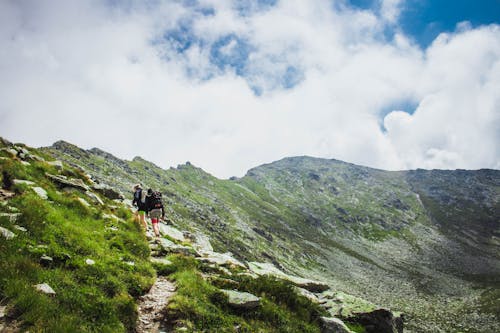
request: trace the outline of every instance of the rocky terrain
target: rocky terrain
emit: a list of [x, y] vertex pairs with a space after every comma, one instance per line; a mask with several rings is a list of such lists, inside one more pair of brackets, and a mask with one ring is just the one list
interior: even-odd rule
[[[89, 201], [91, 209], [108, 201], [129, 203], [132, 185], [139, 182], [145, 186], [161, 190], [167, 207], [168, 225], [162, 225], [162, 241], [150, 243], [153, 266], [158, 274], [166, 274], [179, 288], [167, 307], [170, 311], [144, 318], [143, 326], [153, 325], [152, 321], [160, 321], [165, 329], [175, 330], [186, 329], [196, 331], [200, 321], [198, 317], [186, 315], [193, 311], [198, 314], [215, 305], [211, 313], [226, 309], [220, 314], [234, 331], [244, 331], [251, 319], [254, 327], [263, 327], [261, 331], [274, 331], [270, 324], [276, 316], [267, 317], [262, 314], [270, 299], [279, 304], [281, 297], [269, 295], [285, 287], [268, 280], [262, 280], [260, 290], [252, 280], [273, 277], [295, 288], [292, 294], [303, 296], [311, 305], [291, 295], [284, 306], [292, 312], [282, 322], [304, 324], [302, 332], [321, 327], [323, 331], [338, 329], [366, 332], [400, 331], [403, 319], [406, 332], [494, 332], [500, 329], [498, 308], [500, 267], [499, 234], [500, 170], [454, 171], [423, 170], [390, 172], [362, 167], [339, 161], [304, 157], [288, 158], [250, 170], [244, 178], [218, 179], [189, 163], [165, 170], [138, 157], [130, 161], [121, 160], [99, 149], [84, 150], [62, 141], [38, 151], [26, 151], [27, 155], [44, 156], [50, 172], [38, 172], [37, 176], [59, 188], [73, 188], [84, 196], [73, 199]], [[223, 305], [232, 300], [236, 302], [248, 293], [262, 301], [253, 319], [231, 317], [240, 310]], [[182, 301], [194, 283], [212, 297], [193, 309], [193, 304]], [[22, 159], [20, 150], [5, 144], [3, 158], [34, 164], [29, 158]], [[139, 303], [139, 315], [147, 302], [163, 292], [154, 288]], [[294, 312], [297, 302], [310, 314], [302, 316]], [[10, 194], [4, 175], [4, 194], [7, 201]], [[103, 213], [110, 219], [117, 214], [110, 211]], [[78, 177], [65, 175], [71, 168]], [[195, 259], [196, 264], [174, 256]], [[167, 283], [167, 292], [172, 292], [172, 285]], [[348, 327], [338, 323], [338, 319], [344, 320]], [[135, 257], [134, 264], [142, 260]], [[255, 318], [268, 318], [261, 322]], [[314, 325], [305, 324], [311, 319]]]

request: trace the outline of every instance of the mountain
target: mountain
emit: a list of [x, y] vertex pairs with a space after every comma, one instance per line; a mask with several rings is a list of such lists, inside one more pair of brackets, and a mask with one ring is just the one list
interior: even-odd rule
[[[307, 157], [292, 157], [250, 169], [243, 178], [218, 179], [189, 163], [165, 170], [139, 157], [127, 162], [97, 148], [85, 150], [61, 140], [50, 147], [36, 149], [0, 140], [0, 164], [2, 187], [0, 194], [0, 329], [40, 331], [131, 331], [146, 332], [152, 323], [161, 323], [166, 331], [208, 331], [317, 332], [332, 332], [332, 327], [345, 332], [401, 332], [401, 317], [407, 332], [494, 332], [500, 330], [499, 317], [499, 222], [500, 170], [465, 171], [421, 170], [391, 172], [363, 167], [339, 161]], [[130, 210], [131, 190], [136, 183], [162, 191], [170, 226], [161, 224], [162, 236], [159, 242], [149, 241], [133, 221]], [[230, 298], [240, 298], [250, 293], [259, 297], [260, 305], [252, 310], [231, 309]], [[45, 296], [37, 288], [47, 290], [45, 284], [53, 288], [57, 294]], [[158, 304], [165, 304], [165, 294], [170, 299], [166, 311]], [[341, 326], [333, 317], [341, 318], [350, 327]]]
[[327, 281], [333, 288], [406, 313], [407, 329], [414, 332], [447, 331], [491, 332], [499, 329], [498, 303], [500, 271], [500, 170], [465, 171], [421, 170], [391, 172], [363, 167], [339, 161], [307, 157], [292, 157], [251, 169], [243, 178], [226, 180], [218, 179], [189, 163], [165, 170], [139, 157], [124, 161], [98, 149], [84, 150], [61, 140], [43, 151], [69, 164], [81, 168], [98, 182], [115, 187], [130, 197], [133, 184], [138, 183], [162, 191], [166, 199], [169, 220], [180, 227], [209, 235], [215, 250], [221, 252], [229, 251], [239, 260], [268, 262], [289, 273]]

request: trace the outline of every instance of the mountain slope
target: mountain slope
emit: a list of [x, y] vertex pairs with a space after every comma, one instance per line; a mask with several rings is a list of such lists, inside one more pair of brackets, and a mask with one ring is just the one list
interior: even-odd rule
[[99, 181], [118, 188], [128, 194], [134, 183], [141, 182], [146, 186], [161, 190], [167, 200], [169, 218], [180, 227], [208, 234], [218, 252], [230, 251], [239, 259], [250, 261], [267, 261], [288, 272], [326, 281], [335, 288], [408, 313], [408, 328], [415, 332], [467, 330], [471, 332], [496, 331], [499, 327], [498, 301], [495, 301], [500, 270], [500, 255], [498, 239], [499, 219], [500, 172], [496, 170], [462, 171], [413, 171], [391, 172], [362, 167], [340, 161], [302, 157], [288, 158], [252, 169], [242, 179], [220, 180], [189, 163], [166, 170], [140, 158], [124, 161], [98, 149], [84, 150], [64, 142], [59, 142], [44, 151], [66, 162], [81, 167]]

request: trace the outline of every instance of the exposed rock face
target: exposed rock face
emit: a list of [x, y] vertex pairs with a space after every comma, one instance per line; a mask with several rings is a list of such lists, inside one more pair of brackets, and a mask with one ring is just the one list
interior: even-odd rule
[[403, 321], [400, 316], [396, 316], [390, 311], [386, 309], [378, 309], [372, 312], [364, 313], [360, 313], [356, 314], [355, 321], [359, 323], [365, 327], [367, 333], [403, 333]]
[[0, 201], [7, 200], [15, 196], [15, 193], [4, 189], [0, 189]]
[[344, 322], [337, 318], [331, 317], [322, 317], [320, 318], [321, 328], [321, 332], [324, 333], [352, 333], [352, 332], [344, 323]]
[[58, 184], [60, 188], [69, 187], [75, 188], [84, 191], [88, 191], [90, 190], [88, 186], [80, 179], [65, 178], [64, 176], [55, 175], [49, 174], [47, 172], [46, 176], [57, 184]]
[[241, 309], [245, 309], [249, 310], [258, 307], [260, 304], [260, 299], [254, 295], [246, 292], [241, 292], [233, 290], [229, 290], [221, 289], [222, 292], [227, 295], [228, 299], [228, 304], [235, 308]]
[[298, 287], [305, 289], [312, 292], [321, 292], [329, 289], [330, 288], [327, 284], [323, 282], [306, 279], [300, 277], [289, 275], [283, 272], [277, 268], [272, 264], [268, 263], [250, 262], [249, 261], [248, 266], [251, 271], [258, 275], [271, 275], [281, 279], [286, 280], [292, 283]]
[[118, 191], [109, 186], [102, 184], [96, 184], [92, 186], [93, 190], [112, 200], [123, 200], [124, 196]]
[[38, 187], [32, 187], [33, 191], [41, 198], [45, 200], [49, 199], [48, 198], [48, 195], [44, 188]]

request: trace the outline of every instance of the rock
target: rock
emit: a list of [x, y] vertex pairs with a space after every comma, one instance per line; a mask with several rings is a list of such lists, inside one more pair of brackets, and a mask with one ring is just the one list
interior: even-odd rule
[[197, 258], [197, 260], [204, 262], [212, 263], [221, 266], [235, 266], [243, 268], [247, 267], [242, 263], [233, 257], [231, 253], [227, 252], [228, 253], [206, 252], [205, 252], [202, 257]]
[[169, 240], [162, 237], [159, 241], [163, 253], [178, 253], [186, 255], [186, 256], [193, 255], [197, 256], [198, 255], [194, 249], [190, 247], [180, 245], [176, 244]]
[[169, 260], [165, 258], [155, 258], [154, 257], [150, 258], [150, 260], [151, 263], [155, 263], [170, 266], [168, 265], [172, 265], [172, 262]]
[[38, 284], [33, 287], [37, 288], [35, 289], [45, 294], [53, 296], [54, 295], [56, 295], [56, 293], [48, 284], [44, 283], [42, 284]]
[[248, 310], [256, 308], [260, 305], [260, 298], [252, 294], [245, 292], [241, 292], [233, 290], [227, 290], [223, 289], [221, 290], [228, 298], [228, 304], [233, 307], [240, 309], [246, 309]]
[[94, 193], [90, 191], [86, 191], [85, 193], [93, 202], [98, 204], [100, 205], [104, 205], [104, 202]]
[[115, 215], [114, 214], [110, 214], [104, 213], [103, 216], [103, 218], [108, 219], [115, 220], [113, 221], [118, 221], [121, 219], [119, 218]]
[[321, 332], [324, 333], [350, 333], [352, 332], [340, 319], [332, 317], [321, 317], [320, 320]]
[[167, 225], [163, 223], [159, 223], [159, 227], [160, 231], [161, 234], [166, 235], [180, 242], [185, 242], [186, 238], [184, 237], [184, 233], [174, 227]]
[[2, 149], [12, 155], [14, 157], [16, 157], [18, 155], [18, 151], [16, 149], [10, 148], [5, 148], [7, 149]]
[[56, 161], [47, 161], [47, 165], [48, 164], [55, 167], [55, 168], [59, 170], [63, 170], [64, 167], [62, 161], [58, 160], [54, 160]]
[[39, 187], [32, 187], [33, 191], [41, 198], [45, 200], [49, 199], [48, 198], [48, 195], [46, 191], [43, 188]]
[[31, 186], [35, 185], [36, 184], [32, 181], [26, 180], [15, 179], [11, 182], [13, 182], [13, 184], [17, 185], [19, 184]]
[[15, 193], [4, 189], [0, 189], [0, 201], [7, 200], [15, 196]]
[[4, 238], [8, 240], [12, 239], [17, 236], [11, 231], [5, 228], [1, 227], [0, 228], [0, 233]]
[[4, 318], [6, 315], [6, 311], [7, 307], [5, 306], [0, 306], [0, 320]]
[[15, 229], [20, 231], [23, 232], [27, 232], [27, 229], [23, 227], [18, 225], [14, 225], [14, 227]]
[[69, 187], [75, 188], [84, 191], [88, 191], [90, 190], [88, 186], [80, 179], [75, 179], [73, 178], [69, 179], [63, 176], [48, 174], [50, 173], [46, 173], [46, 176], [60, 187], [60, 188]]
[[202, 255], [206, 253], [208, 254], [210, 253], [214, 253], [214, 251], [212, 245], [211, 245], [209, 237], [201, 233], [195, 233], [194, 238], [193, 247]]
[[305, 297], [311, 301], [315, 303], [320, 303], [320, 300], [317, 295], [303, 288], [298, 287], [294, 287], [297, 293]]
[[0, 217], [5, 217], [10, 221], [8, 222], [14, 223], [16, 222], [18, 218], [21, 214], [22, 213], [0, 213]]
[[79, 197], [76, 199], [86, 207], [90, 207], [91, 205], [84, 199]]
[[87, 265], [95, 265], [95, 261], [91, 259], [86, 259], [85, 262]]
[[30, 166], [31, 164], [29, 162], [25, 161], [21, 161], [21, 165], [22, 164], [25, 166]]
[[356, 322], [362, 325], [366, 328], [367, 333], [403, 333], [403, 320], [401, 315], [395, 316], [390, 310], [384, 309], [377, 309], [371, 312], [363, 313], [355, 313], [352, 319]]
[[125, 261], [124, 263], [129, 266], [135, 266], [135, 262], [131, 261]]
[[41, 265], [46, 267], [52, 265], [54, 261], [53, 258], [49, 257], [50, 256], [43, 255], [40, 259], [40, 263]]
[[330, 288], [327, 284], [323, 282], [306, 279], [300, 277], [289, 275], [283, 272], [270, 263], [248, 262], [249, 270], [258, 275], [270, 275], [290, 282], [298, 287], [305, 289], [311, 292], [322, 292]]
[[123, 200], [124, 196], [118, 191], [114, 189], [109, 186], [102, 184], [96, 184], [92, 186], [92, 189], [97, 192], [112, 200]]

